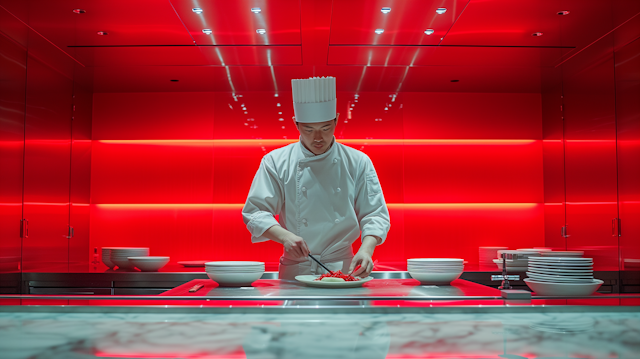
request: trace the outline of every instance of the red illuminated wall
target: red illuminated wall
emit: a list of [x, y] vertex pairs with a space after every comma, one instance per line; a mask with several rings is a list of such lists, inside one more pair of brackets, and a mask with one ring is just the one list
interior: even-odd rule
[[[251, 244], [240, 213], [254, 174], [264, 153], [298, 139], [294, 124], [290, 93], [247, 93], [234, 99], [231, 93], [96, 93], [94, 97], [91, 178], [91, 248], [105, 246], [150, 246], [152, 255], [170, 255], [173, 261], [193, 259], [256, 259], [276, 263], [282, 248], [274, 243]], [[341, 114], [336, 136], [340, 142], [368, 153], [376, 167], [391, 214], [392, 226], [387, 242], [376, 250], [375, 256], [383, 266], [400, 267], [406, 258], [419, 256], [464, 257], [471, 264], [477, 263], [479, 246], [501, 245], [518, 248], [544, 245], [543, 220], [542, 133], [540, 94], [402, 93], [396, 96], [382, 93], [339, 93], [338, 110]]]

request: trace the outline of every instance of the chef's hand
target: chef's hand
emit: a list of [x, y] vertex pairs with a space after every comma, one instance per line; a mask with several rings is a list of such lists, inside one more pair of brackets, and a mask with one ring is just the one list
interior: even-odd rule
[[310, 252], [309, 248], [303, 238], [291, 233], [290, 235], [283, 237], [283, 241], [282, 243], [285, 249], [285, 251], [289, 253], [294, 259], [298, 259], [307, 258]]
[[274, 225], [264, 232], [263, 236], [279, 243], [283, 245], [287, 253], [294, 259], [300, 259], [307, 258], [310, 251], [304, 239], [290, 232], [278, 225]]
[[363, 238], [361, 247], [354, 257], [352, 261], [349, 269], [349, 273], [354, 276], [357, 276], [363, 278], [367, 277], [371, 272], [373, 270], [374, 264], [372, 257], [374, 251], [376, 246], [382, 242], [381, 238], [374, 236], [368, 235]]
[[358, 251], [354, 257], [349, 268], [349, 272], [353, 276], [357, 276], [362, 278], [366, 278], [370, 274], [373, 269], [373, 261], [371, 256], [365, 251]]

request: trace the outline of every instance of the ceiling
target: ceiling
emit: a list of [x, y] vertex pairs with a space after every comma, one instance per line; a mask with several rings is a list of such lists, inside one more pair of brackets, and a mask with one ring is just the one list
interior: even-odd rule
[[[33, 43], [45, 40], [74, 60], [74, 75], [97, 92], [201, 91], [245, 92], [250, 91], [290, 91], [290, 79], [312, 76], [337, 76], [338, 91], [368, 92], [540, 92], [543, 69], [554, 67], [640, 12], [640, 0], [630, 0], [265, 0], [26, 0], [22, 1], [0, 0], [1, 11], [12, 15], [37, 34], [25, 40], [30, 51]], [[61, 54], [43, 53], [39, 59], [52, 59]], [[447, 9], [443, 14], [437, 14], [438, 7]], [[385, 14], [381, 9], [385, 7], [392, 9]], [[83, 9], [83, 13], [74, 13], [73, 9]], [[557, 15], [562, 11], [569, 11], [569, 15]], [[192, 8], [201, 8], [201, 13], [194, 12]], [[254, 13], [251, 8], [260, 8], [260, 12]]]

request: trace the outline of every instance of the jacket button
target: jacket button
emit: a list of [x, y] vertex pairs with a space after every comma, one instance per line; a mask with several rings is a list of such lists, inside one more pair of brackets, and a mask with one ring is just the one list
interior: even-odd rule
[[337, 193], [341, 192], [341, 190], [338, 186], [338, 188], [336, 188], [336, 192], [339, 192]]
[[338, 161], [337, 157], [336, 159], [335, 157], [333, 160], [333, 163], [337, 163]]
[[304, 217], [302, 220], [303, 225], [304, 224], [308, 223], [307, 222], [307, 221]]
[[306, 187], [302, 186], [304, 187], [301, 187], [301, 190], [304, 192], [306, 192], [307, 188], [306, 190]]
[[339, 223], [340, 221], [341, 220], [337, 219], [336, 218], [335, 223]]

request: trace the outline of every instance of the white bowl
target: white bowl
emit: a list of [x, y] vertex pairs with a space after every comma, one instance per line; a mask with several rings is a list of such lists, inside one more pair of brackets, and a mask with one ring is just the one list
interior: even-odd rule
[[594, 279], [592, 283], [556, 283], [535, 281], [529, 278], [525, 278], [524, 281], [530, 289], [538, 295], [553, 296], [588, 296], [592, 294], [603, 284], [602, 280]]
[[208, 277], [216, 282], [221, 286], [233, 287], [244, 286], [251, 286], [251, 283], [261, 278], [264, 272], [240, 273], [227, 273], [211, 272], [207, 272]]
[[409, 273], [410, 272], [423, 273], [456, 273], [463, 272], [463, 268], [453, 269], [424, 269], [408, 268]]
[[259, 266], [264, 266], [264, 262], [250, 261], [211, 261], [213, 262], [209, 262], [205, 263], [205, 266], [226, 267], [232, 267]]
[[462, 272], [446, 273], [425, 273], [410, 271], [409, 273], [411, 277], [417, 280], [422, 284], [439, 285], [447, 285], [461, 276]]
[[156, 271], [165, 266], [169, 261], [171, 257], [159, 256], [139, 256], [137, 257], [127, 257], [131, 264], [142, 271]]
[[412, 259], [407, 259], [407, 262], [413, 264], [417, 264], [436, 263], [440, 264], [447, 263], [457, 264], [465, 262], [464, 261], [464, 259], [454, 258], [410, 258]]
[[239, 268], [226, 270], [222, 269], [214, 269], [206, 268], [204, 272], [211, 273], [247, 273], [264, 272], [264, 268], [246, 269], [241, 269]]

